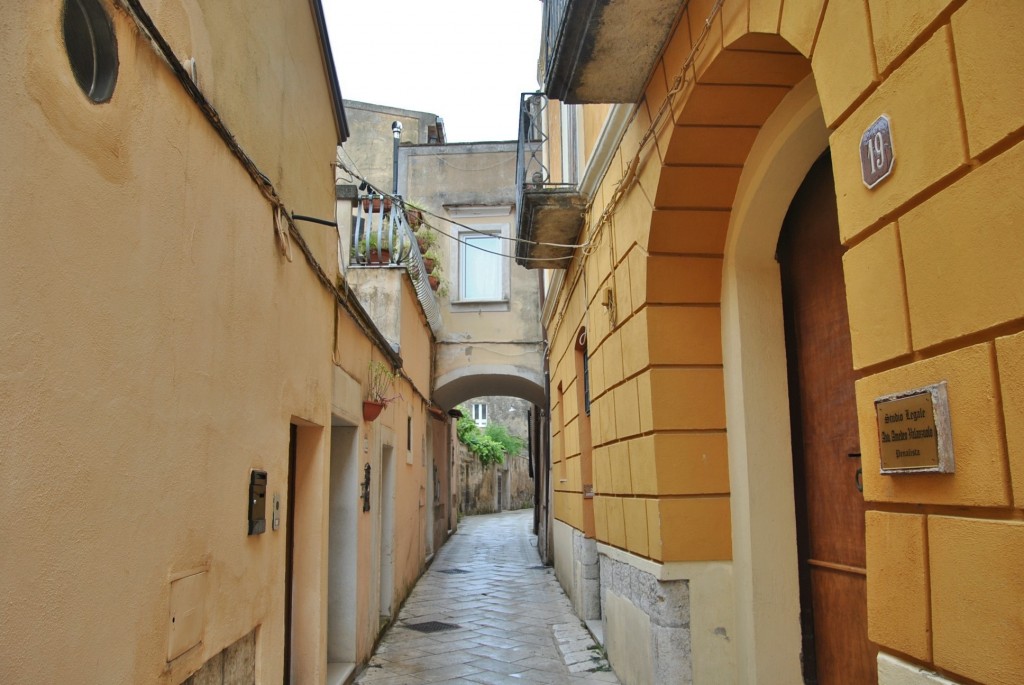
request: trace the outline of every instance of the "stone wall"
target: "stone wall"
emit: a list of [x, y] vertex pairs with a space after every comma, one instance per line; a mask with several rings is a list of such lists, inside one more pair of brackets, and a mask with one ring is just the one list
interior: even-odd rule
[[[508, 459], [505, 465], [493, 465], [483, 466], [477, 458], [466, 450], [465, 446], [459, 443], [457, 449], [458, 454], [459, 508], [460, 514], [469, 515], [493, 513], [506, 510], [529, 508], [534, 504], [533, 482], [528, 473], [529, 464], [527, 456], [523, 454]], [[500, 486], [501, 501], [498, 500]]]
[[[650, 574], [634, 566], [600, 555], [601, 604], [605, 619], [606, 643], [609, 661], [625, 685], [645, 683], [692, 683], [690, 612], [690, 589], [687, 580], [660, 581]], [[637, 639], [638, 634], [646, 636], [647, 640]]]
[[254, 685], [255, 679], [256, 630], [254, 630], [216, 655], [205, 663], [197, 672], [184, 681], [183, 685]]

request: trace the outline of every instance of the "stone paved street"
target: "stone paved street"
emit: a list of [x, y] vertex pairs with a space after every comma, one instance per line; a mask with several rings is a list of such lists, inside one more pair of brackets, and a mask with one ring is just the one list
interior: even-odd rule
[[[367, 667], [355, 682], [366, 685], [466, 684], [504, 685], [508, 683], [554, 685], [585, 683], [603, 684], [619, 682], [572, 609], [550, 568], [541, 565], [532, 533], [532, 509], [464, 518], [456, 535], [439, 551], [430, 569], [420, 580]], [[431, 622], [458, 626], [436, 632], [422, 632], [413, 628]]]

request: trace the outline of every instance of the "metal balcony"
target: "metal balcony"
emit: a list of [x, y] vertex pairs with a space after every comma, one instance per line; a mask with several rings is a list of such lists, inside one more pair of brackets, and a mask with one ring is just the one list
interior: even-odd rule
[[416, 239], [404, 209], [394, 203], [390, 197], [372, 193], [358, 197], [356, 218], [352, 234], [350, 266], [358, 268], [403, 268], [408, 272], [420, 303], [431, 329], [436, 333], [441, 328], [441, 317], [436, 297], [428, 281], [428, 273]]
[[548, 97], [570, 104], [615, 103], [633, 103], [639, 100], [658, 58], [665, 46], [671, 30], [687, 0], [545, 0], [543, 34], [544, 44], [544, 92]]
[[516, 262], [527, 268], [567, 268], [574, 251], [569, 245], [575, 244], [583, 225], [587, 201], [575, 184], [552, 183], [550, 170], [545, 157], [549, 143], [545, 125], [548, 100], [542, 93], [524, 93], [521, 98], [520, 119], [517, 159], [517, 233]]

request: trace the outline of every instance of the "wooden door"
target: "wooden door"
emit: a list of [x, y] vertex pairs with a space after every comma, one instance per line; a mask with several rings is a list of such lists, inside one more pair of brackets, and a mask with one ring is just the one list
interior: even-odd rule
[[824, 685], [869, 685], [877, 682], [876, 649], [867, 640], [864, 501], [860, 488], [860, 455], [852, 357], [834, 187], [830, 156], [827, 151], [814, 165], [793, 200], [782, 229], [778, 251], [782, 282], [789, 376], [801, 589], [801, 619], [803, 631], [803, 666], [805, 683]]

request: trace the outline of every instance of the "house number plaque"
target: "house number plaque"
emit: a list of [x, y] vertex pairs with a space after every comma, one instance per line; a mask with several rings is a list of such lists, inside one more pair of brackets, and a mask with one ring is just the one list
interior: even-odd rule
[[874, 400], [878, 426], [882, 474], [921, 473], [954, 473], [954, 464], [946, 382], [882, 397]]
[[861, 138], [860, 151], [860, 157], [862, 169], [862, 179], [868, 189], [872, 189], [891, 174], [894, 163], [894, 154], [891, 134], [890, 121], [887, 115], [883, 114], [865, 131]]

